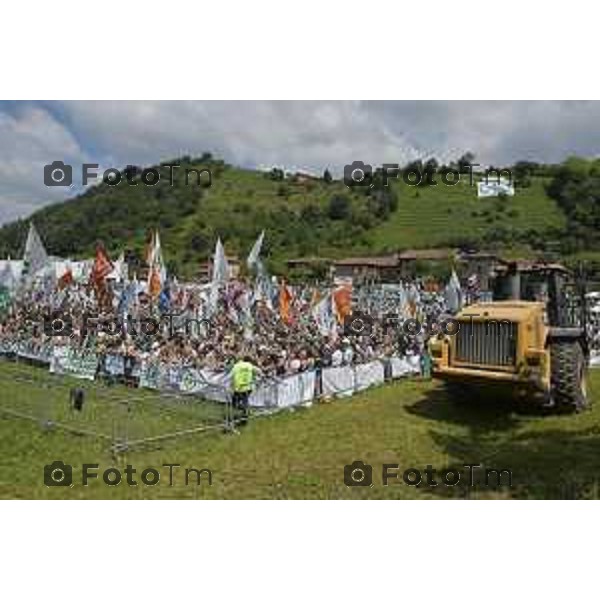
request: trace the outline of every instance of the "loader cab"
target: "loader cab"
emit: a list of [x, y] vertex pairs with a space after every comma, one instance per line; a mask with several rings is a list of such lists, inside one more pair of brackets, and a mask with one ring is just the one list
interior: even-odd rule
[[529, 302], [543, 302], [546, 306], [546, 319], [549, 326], [554, 327], [585, 327], [585, 287], [583, 278], [558, 264], [523, 264], [511, 263], [496, 272], [493, 287], [493, 293], [494, 301], [518, 300]]

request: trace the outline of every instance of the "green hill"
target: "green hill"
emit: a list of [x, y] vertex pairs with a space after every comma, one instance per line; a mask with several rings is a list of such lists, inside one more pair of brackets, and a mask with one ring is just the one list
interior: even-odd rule
[[[525, 252], [565, 230], [565, 214], [545, 192], [548, 179], [532, 176], [528, 187], [518, 188], [515, 198], [477, 199], [476, 187], [468, 185], [468, 178], [454, 186], [409, 186], [400, 181], [382, 189], [348, 188], [340, 181], [326, 181], [322, 178], [289, 177], [282, 179], [282, 173], [268, 173], [237, 168], [205, 155], [197, 159], [186, 157], [170, 162], [180, 164], [173, 186], [168, 182], [169, 168], [158, 166], [163, 177], [157, 186], [129, 186], [125, 180], [117, 186], [95, 185], [76, 198], [38, 210], [30, 218], [0, 227], [0, 256], [19, 256], [22, 252], [29, 220], [33, 219], [50, 254], [73, 257], [91, 256], [98, 240], [102, 240], [112, 254], [125, 249], [133, 256], [140, 257], [150, 228], [159, 227], [167, 264], [181, 276], [193, 276], [197, 271], [199, 261], [211, 255], [217, 235], [223, 239], [228, 253], [245, 256], [260, 231], [266, 228], [265, 252], [274, 271], [280, 271], [286, 258], [305, 256], [337, 257], [379, 253], [410, 248], [455, 245], [502, 248], [506, 252]], [[184, 168], [209, 168], [212, 173], [212, 187], [206, 188], [184, 184]]]
[[530, 187], [518, 189], [515, 196], [498, 199], [478, 199], [475, 186], [469, 186], [468, 178], [453, 187], [439, 185], [435, 187], [411, 187], [402, 183], [396, 186], [400, 199], [397, 210], [388, 220], [370, 233], [373, 246], [377, 251], [399, 247], [418, 247], [452, 245], [467, 243], [485, 243], [492, 233], [498, 238], [498, 232], [506, 232], [508, 238], [527, 234], [531, 230], [541, 233], [565, 227], [565, 216], [555, 202], [545, 194], [545, 178], [533, 178]]

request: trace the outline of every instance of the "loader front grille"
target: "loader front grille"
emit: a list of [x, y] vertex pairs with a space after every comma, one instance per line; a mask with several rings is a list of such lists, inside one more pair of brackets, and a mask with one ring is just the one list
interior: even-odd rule
[[455, 360], [462, 363], [472, 363], [476, 365], [506, 366], [514, 366], [516, 362], [517, 332], [518, 328], [515, 322], [489, 320], [487, 321], [472, 321], [460, 322], [460, 329], [456, 335], [455, 350]]

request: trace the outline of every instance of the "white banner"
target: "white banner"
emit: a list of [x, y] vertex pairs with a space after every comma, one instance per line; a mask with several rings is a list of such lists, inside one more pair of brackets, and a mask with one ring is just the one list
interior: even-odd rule
[[372, 361], [374, 362], [356, 365], [355, 370], [355, 390], [360, 391], [368, 389], [369, 387], [381, 385], [384, 383], [384, 365], [379, 361]]
[[301, 386], [302, 391], [301, 402], [304, 403], [308, 403], [313, 401], [315, 397], [316, 373], [313, 371], [309, 371], [301, 374], [298, 376], [302, 379]]
[[97, 357], [95, 353], [89, 352], [79, 352], [66, 346], [55, 347], [50, 365], [50, 372], [61, 375], [68, 375], [82, 379], [94, 380], [97, 369]]
[[224, 402], [228, 401], [230, 382], [230, 377], [228, 372], [218, 372], [206, 370], [201, 370], [200, 374], [206, 383], [202, 395], [206, 398], [215, 401]]
[[264, 381], [254, 390], [249, 399], [249, 404], [254, 407], [271, 408], [278, 406], [278, 402], [279, 382], [272, 380], [274, 381]]
[[18, 356], [38, 361], [44, 363], [51, 364], [53, 353], [53, 347], [48, 344], [42, 346], [32, 341], [27, 342], [25, 341], [20, 341], [12, 348], [17, 354]]
[[397, 357], [390, 358], [392, 379], [404, 377], [416, 373], [420, 372], [418, 361], [418, 357], [410, 357], [411, 361], [406, 357], [401, 358]]
[[501, 179], [500, 181], [482, 181], [478, 182], [478, 198], [492, 197], [496, 197], [502, 194], [509, 196], [514, 196], [515, 193], [513, 184], [509, 181]]
[[350, 396], [354, 393], [355, 385], [355, 377], [354, 368], [347, 366], [342, 367], [335, 367], [322, 369], [322, 393], [324, 397], [339, 396]]

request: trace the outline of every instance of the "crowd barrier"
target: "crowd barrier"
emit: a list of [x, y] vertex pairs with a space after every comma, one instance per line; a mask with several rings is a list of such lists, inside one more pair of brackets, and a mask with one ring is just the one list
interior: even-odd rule
[[[52, 351], [34, 352], [33, 348], [23, 344], [5, 344], [0, 345], [0, 354], [26, 357], [48, 365], [49, 371], [54, 374], [65, 375], [81, 379], [94, 380], [99, 370], [108, 376], [119, 377], [127, 374], [138, 381], [139, 387], [160, 391], [202, 396], [207, 399], [224, 403], [228, 401], [231, 381], [228, 373], [188, 367], [163, 365], [150, 361], [132, 364], [128, 374], [126, 360], [122, 355], [108, 355], [100, 357], [90, 350], [79, 350], [66, 346], [55, 346]], [[352, 366], [330, 367], [296, 374], [279, 379], [261, 381], [249, 399], [250, 405], [259, 408], [282, 408], [312, 403], [317, 397], [348, 397], [357, 392], [381, 385], [387, 380], [408, 376], [419, 371], [419, 357], [392, 357]]]
[[419, 356], [402, 358], [398, 357], [392, 357], [353, 366], [332, 367], [323, 369], [321, 376], [321, 392], [323, 397], [348, 397], [359, 391], [363, 391], [371, 387], [382, 385], [384, 381], [408, 376], [419, 372]]
[[[250, 405], [259, 408], [280, 408], [312, 403], [317, 397], [348, 397], [356, 393], [382, 384], [387, 380], [402, 378], [419, 372], [419, 356], [392, 357], [352, 366], [330, 367], [315, 371], [307, 371], [276, 380], [263, 380], [250, 397]], [[228, 373], [188, 367], [170, 366], [145, 361], [132, 367], [130, 375], [138, 380], [140, 387], [162, 391], [171, 391], [188, 395], [197, 395], [217, 402], [228, 402], [230, 381]], [[0, 353], [24, 357], [48, 364], [51, 373], [90, 380], [95, 379], [98, 369], [98, 356], [89, 351], [79, 351], [69, 347], [54, 347], [51, 355], [47, 352], [34, 352], [33, 348], [24, 344], [3, 344], [0, 348]], [[115, 377], [126, 373], [125, 357], [118, 355], [107, 355], [103, 360], [104, 372]], [[590, 363], [592, 367], [600, 367], [600, 352], [592, 352]]]

